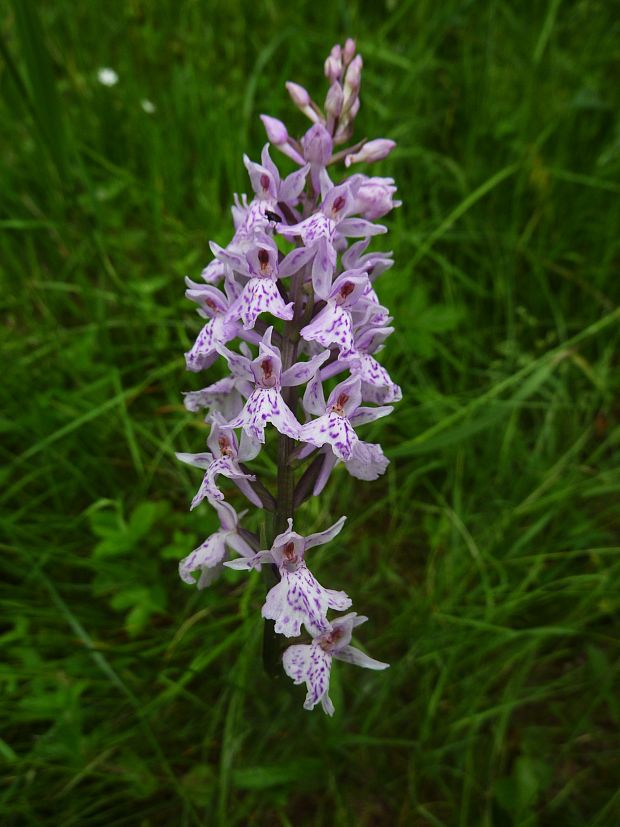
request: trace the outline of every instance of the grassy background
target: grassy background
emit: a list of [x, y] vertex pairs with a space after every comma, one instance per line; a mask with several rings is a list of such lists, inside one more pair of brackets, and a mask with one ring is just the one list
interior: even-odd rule
[[[546, 827], [615, 827], [620, 824], [619, 651], [620, 570], [618, 321], [620, 229], [620, 39], [612, 4], [592, 1], [296, 2], [35, 2], [18, 0], [2, 9], [0, 251], [2, 266], [2, 582], [0, 819], [4, 825], [217, 825], [348, 827]], [[241, 152], [257, 156], [264, 139], [258, 113], [285, 117], [294, 133], [306, 127], [282, 89], [286, 78], [323, 92], [322, 62], [332, 42], [354, 34], [366, 59], [359, 133], [394, 137], [400, 147], [379, 169], [396, 177], [404, 204], [389, 222], [397, 266], [379, 281], [380, 297], [393, 309], [397, 328], [383, 357], [406, 394], [396, 413], [367, 434], [381, 439], [392, 460], [388, 475], [371, 485], [338, 473], [324, 496], [305, 505], [302, 527], [321, 528], [344, 512], [352, 516], [340, 539], [314, 559], [322, 583], [349, 591], [357, 609], [371, 616], [358, 640], [392, 668], [379, 676], [341, 664], [333, 675], [334, 720], [302, 710], [303, 690], [265, 677], [260, 668], [260, 578], [232, 573], [201, 595], [178, 581], [175, 562], [215, 527], [208, 507], [186, 513], [198, 475], [174, 461], [173, 450], [201, 450], [205, 427], [180, 406], [180, 392], [201, 383], [185, 373], [182, 357], [198, 327], [182, 283], [210, 259], [207, 240], [228, 241], [231, 193], [248, 189]], [[110, 89], [96, 82], [99, 66], [114, 67], [120, 82]]]

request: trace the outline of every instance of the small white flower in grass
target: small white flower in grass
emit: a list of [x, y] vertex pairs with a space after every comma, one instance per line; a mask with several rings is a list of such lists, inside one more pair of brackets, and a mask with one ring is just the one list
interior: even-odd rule
[[156, 112], [156, 108], [155, 104], [151, 101], [147, 99], [143, 99], [140, 104], [144, 112], [148, 114], [153, 114]]
[[107, 67], [103, 67], [98, 70], [97, 74], [97, 78], [100, 83], [105, 86], [111, 87], [117, 84], [119, 79], [118, 74], [111, 68]]

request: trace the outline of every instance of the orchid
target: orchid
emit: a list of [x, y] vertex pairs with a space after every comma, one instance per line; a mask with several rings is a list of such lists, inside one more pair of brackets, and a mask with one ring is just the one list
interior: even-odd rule
[[189, 508], [194, 509], [206, 498], [212, 503], [223, 500], [224, 496], [215, 481], [218, 475], [222, 475], [234, 481], [248, 500], [258, 507], [262, 507], [262, 502], [247, 482], [256, 480], [254, 475], [244, 473], [239, 465], [240, 461], [251, 460], [258, 454], [260, 447], [242, 434], [240, 447], [235, 433], [226, 427], [221, 415], [215, 414], [211, 417], [213, 423], [206, 443], [213, 453], [207, 452], [195, 454], [177, 452], [176, 457], [183, 462], [205, 470], [203, 481]]
[[351, 613], [337, 619], [313, 639], [311, 645], [299, 644], [288, 647], [283, 656], [283, 665], [288, 676], [292, 678], [295, 684], [306, 683], [307, 691], [304, 708], [311, 710], [319, 701], [325, 712], [331, 716], [335, 711], [328, 693], [331, 668], [333, 658], [369, 669], [380, 670], [388, 668], [389, 664], [378, 661], [368, 656], [360, 650], [350, 645], [353, 628], [365, 622], [368, 618]]
[[[272, 671], [271, 651], [295, 684], [307, 684], [306, 710], [320, 703], [327, 714], [335, 712], [329, 696], [330, 673], [334, 659], [376, 670], [388, 667], [350, 645], [353, 630], [367, 619], [356, 614], [333, 615], [350, 609], [352, 601], [345, 591], [324, 587], [313, 571], [323, 556], [310, 553], [317, 546], [339, 542], [347, 517], [343, 516], [323, 531], [304, 530], [304, 500], [319, 496], [340, 464], [355, 479], [372, 481], [386, 472], [389, 462], [379, 444], [362, 440], [358, 428], [388, 415], [403, 394], [377, 357], [395, 327], [375, 288], [378, 277], [393, 266], [392, 253], [374, 248], [374, 240], [388, 229], [377, 221], [399, 205], [393, 178], [367, 175], [358, 171], [337, 181], [335, 169], [372, 163], [388, 156], [396, 144], [383, 138], [349, 144], [360, 105], [362, 60], [352, 39], [333, 47], [323, 66], [328, 85], [323, 107], [298, 83], [285, 84], [292, 101], [311, 122], [302, 136], [293, 138], [284, 122], [270, 115], [260, 115], [268, 137], [258, 162], [242, 156], [252, 192], [235, 195], [231, 209], [233, 228], [227, 243], [209, 242], [213, 258], [201, 272], [201, 281], [186, 280], [186, 297], [196, 305], [204, 324], [186, 355], [186, 368], [194, 374], [207, 370], [220, 355], [228, 373], [184, 394], [185, 409], [203, 414], [208, 433], [204, 450], [177, 453], [178, 460], [201, 470], [203, 476], [189, 508], [213, 507], [220, 527], [179, 563], [180, 578], [202, 590], [223, 570], [259, 572], [268, 583], [261, 611], [269, 644], [265, 649], [266, 666]], [[258, 533], [242, 525], [248, 512], [237, 512], [229, 500], [236, 496], [249, 501], [262, 525]], [[296, 165], [293, 172], [283, 177], [270, 154], [273, 147]], [[277, 636], [298, 641], [278, 653]], [[274, 461], [258, 461], [274, 447]], [[338, 554], [328, 555], [337, 566]]]
[[203, 589], [217, 577], [223, 567], [228, 550], [233, 550], [244, 556], [249, 557], [253, 555], [254, 551], [239, 531], [239, 520], [244, 514], [238, 515], [230, 504], [223, 502], [214, 504], [217, 511], [221, 527], [179, 563], [179, 572], [181, 579], [190, 584], [195, 583], [192, 573], [198, 570], [200, 574], [197, 584], [198, 589]]
[[273, 563], [279, 569], [280, 581], [268, 592], [262, 611], [262, 617], [275, 621], [275, 632], [290, 637], [299, 636], [302, 623], [310, 633], [316, 633], [328, 627], [327, 612], [329, 608], [343, 610], [351, 606], [351, 600], [344, 592], [327, 589], [321, 586], [307, 567], [304, 558], [305, 552], [312, 547], [326, 543], [335, 537], [343, 527], [346, 517], [341, 517], [335, 524], [325, 531], [303, 537], [292, 530], [293, 519], [289, 518], [287, 531], [276, 537], [270, 550], [260, 551], [254, 557], [239, 558], [224, 564], [231, 568], [238, 569], [256, 568], [266, 563]]
[[354, 426], [367, 423], [387, 415], [394, 409], [390, 406], [372, 408], [362, 407], [361, 380], [359, 376], [353, 376], [336, 385], [325, 402], [322, 383], [316, 375], [307, 387], [303, 402], [306, 412], [316, 414], [317, 418], [306, 423], [300, 430], [300, 436], [302, 440], [318, 447], [328, 444], [336, 456], [343, 460], [350, 460], [358, 440]]

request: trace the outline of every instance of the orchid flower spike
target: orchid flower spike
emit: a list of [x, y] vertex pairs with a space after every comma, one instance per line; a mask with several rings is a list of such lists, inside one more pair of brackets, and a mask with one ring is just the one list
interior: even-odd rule
[[[223, 371], [183, 394], [185, 410], [201, 415], [207, 436], [196, 452], [179, 451], [177, 459], [203, 472], [189, 509], [215, 509], [220, 526], [178, 564], [181, 580], [203, 589], [225, 569], [250, 572], [266, 566], [271, 580], [261, 610], [266, 636], [281, 635], [292, 643], [280, 656], [280, 646], [265, 645], [268, 671], [282, 667], [295, 684], [306, 684], [305, 709], [320, 705], [329, 716], [335, 711], [328, 690], [334, 659], [379, 671], [388, 667], [351, 645], [353, 630], [368, 618], [348, 611], [353, 603], [345, 591], [322, 586], [312, 569], [322, 556], [311, 553], [315, 547], [333, 543], [328, 558], [338, 566], [338, 535], [352, 547], [356, 542], [354, 526], [344, 533], [346, 515], [322, 531], [299, 532], [305, 499], [319, 497], [331, 478], [344, 470], [355, 480], [372, 481], [386, 473], [389, 463], [380, 444], [363, 440], [363, 426], [390, 414], [403, 393], [380, 358], [387, 340], [397, 329], [389, 310], [382, 302], [379, 278], [395, 264], [391, 252], [380, 249], [379, 238], [389, 228], [378, 222], [401, 205], [393, 178], [347, 172], [351, 165], [387, 159], [396, 144], [385, 138], [351, 142], [361, 102], [362, 58], [350, 37], [342, 45], [335, 44], [324, 62], [325, 90], [315, 98], [300, 84], [290, 81], [285, 85], [293, 103], [311, 122], [303, 134], [294, 136], [284, 121], [267, 114], [260, 115], [268, 139], [259, 156], [243, 155], [249, 191], [232, 196], [232, 226], [226, 238], [209, 242], [212, 258], [201, 270], [199, 280], [186, 279], [186, 295], [203, 321], [184, 357], [188, 371], [200, 374], [218, 361]], [[272, 157], [274, 148], [293, 162], [293, 171], [283, 177]], [[247, 511], [236, 511], [238, 500], [253, 507], [245, 527]]]

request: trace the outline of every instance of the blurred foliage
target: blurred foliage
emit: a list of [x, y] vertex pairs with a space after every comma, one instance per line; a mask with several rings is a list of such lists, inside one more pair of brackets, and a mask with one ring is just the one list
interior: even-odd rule
[[[309, 825], [316, 827], [616, 827], [620, 823], [619, 654], [620, 569], [618, 312], [620, 231], [620, 46], [618, 14], [602, 1], [410, 0], [275, 3], [128, 0], [124, 3], [12, 0], [0, 16], [2, 355], [0, 534], [3, 564], [0, 686], [2, 705], [0, 821], [8, 826]], [[394, 137], [399, 147], [376, 171], [396, 178], [404, 204], [388, 221], [397, 266], [378, 281], [379, 296], [394, 312], [396, 330], [381, 358], [406, 394], [393, 417], [366, 430], [366, 438], [381, 440], [393, 463], [384, 479], [365, 485], [338, 469], [324, 496], [309, 500], [298, 517], [301, 530], [318, 530], [343, 513], [351, 515], [339, 540], [315, 554], [320, 581], [349, 591], [357, 609], [369, 615], [360, 643], [393, 666], [379, 676], [343, 666], [333, 674], [334, 720], [302, 710], [303, 690], [264, 675], [260, 667], [262, 581], [227, 571], [215, 587], [199, 593], [177, 579], [176, 563], [216, 527], [208, 506], [186, 512], [199, 475], [174, 460], [174, 451], [200, 451], [206, 427], [182, 408], [180, 394], [203, 380], [185, 373], [182, 357], [199, 326], [183, 295], [183, 275], [197, 276], [210, 257], [208, 241], [228, 242], [232, 193], [248, 189], [241, 153], [257, 157], [264, 141], [259, 112], [284, 118], [295, 134], [306, 127], [282, 88], [288, 78], [323, 94], [322, 61], [332, 44], [355, 35], [365, 59], [359, 135]], [[105, 87], [97, 78], [100, 67], [112, 67], [119, 82]]]

